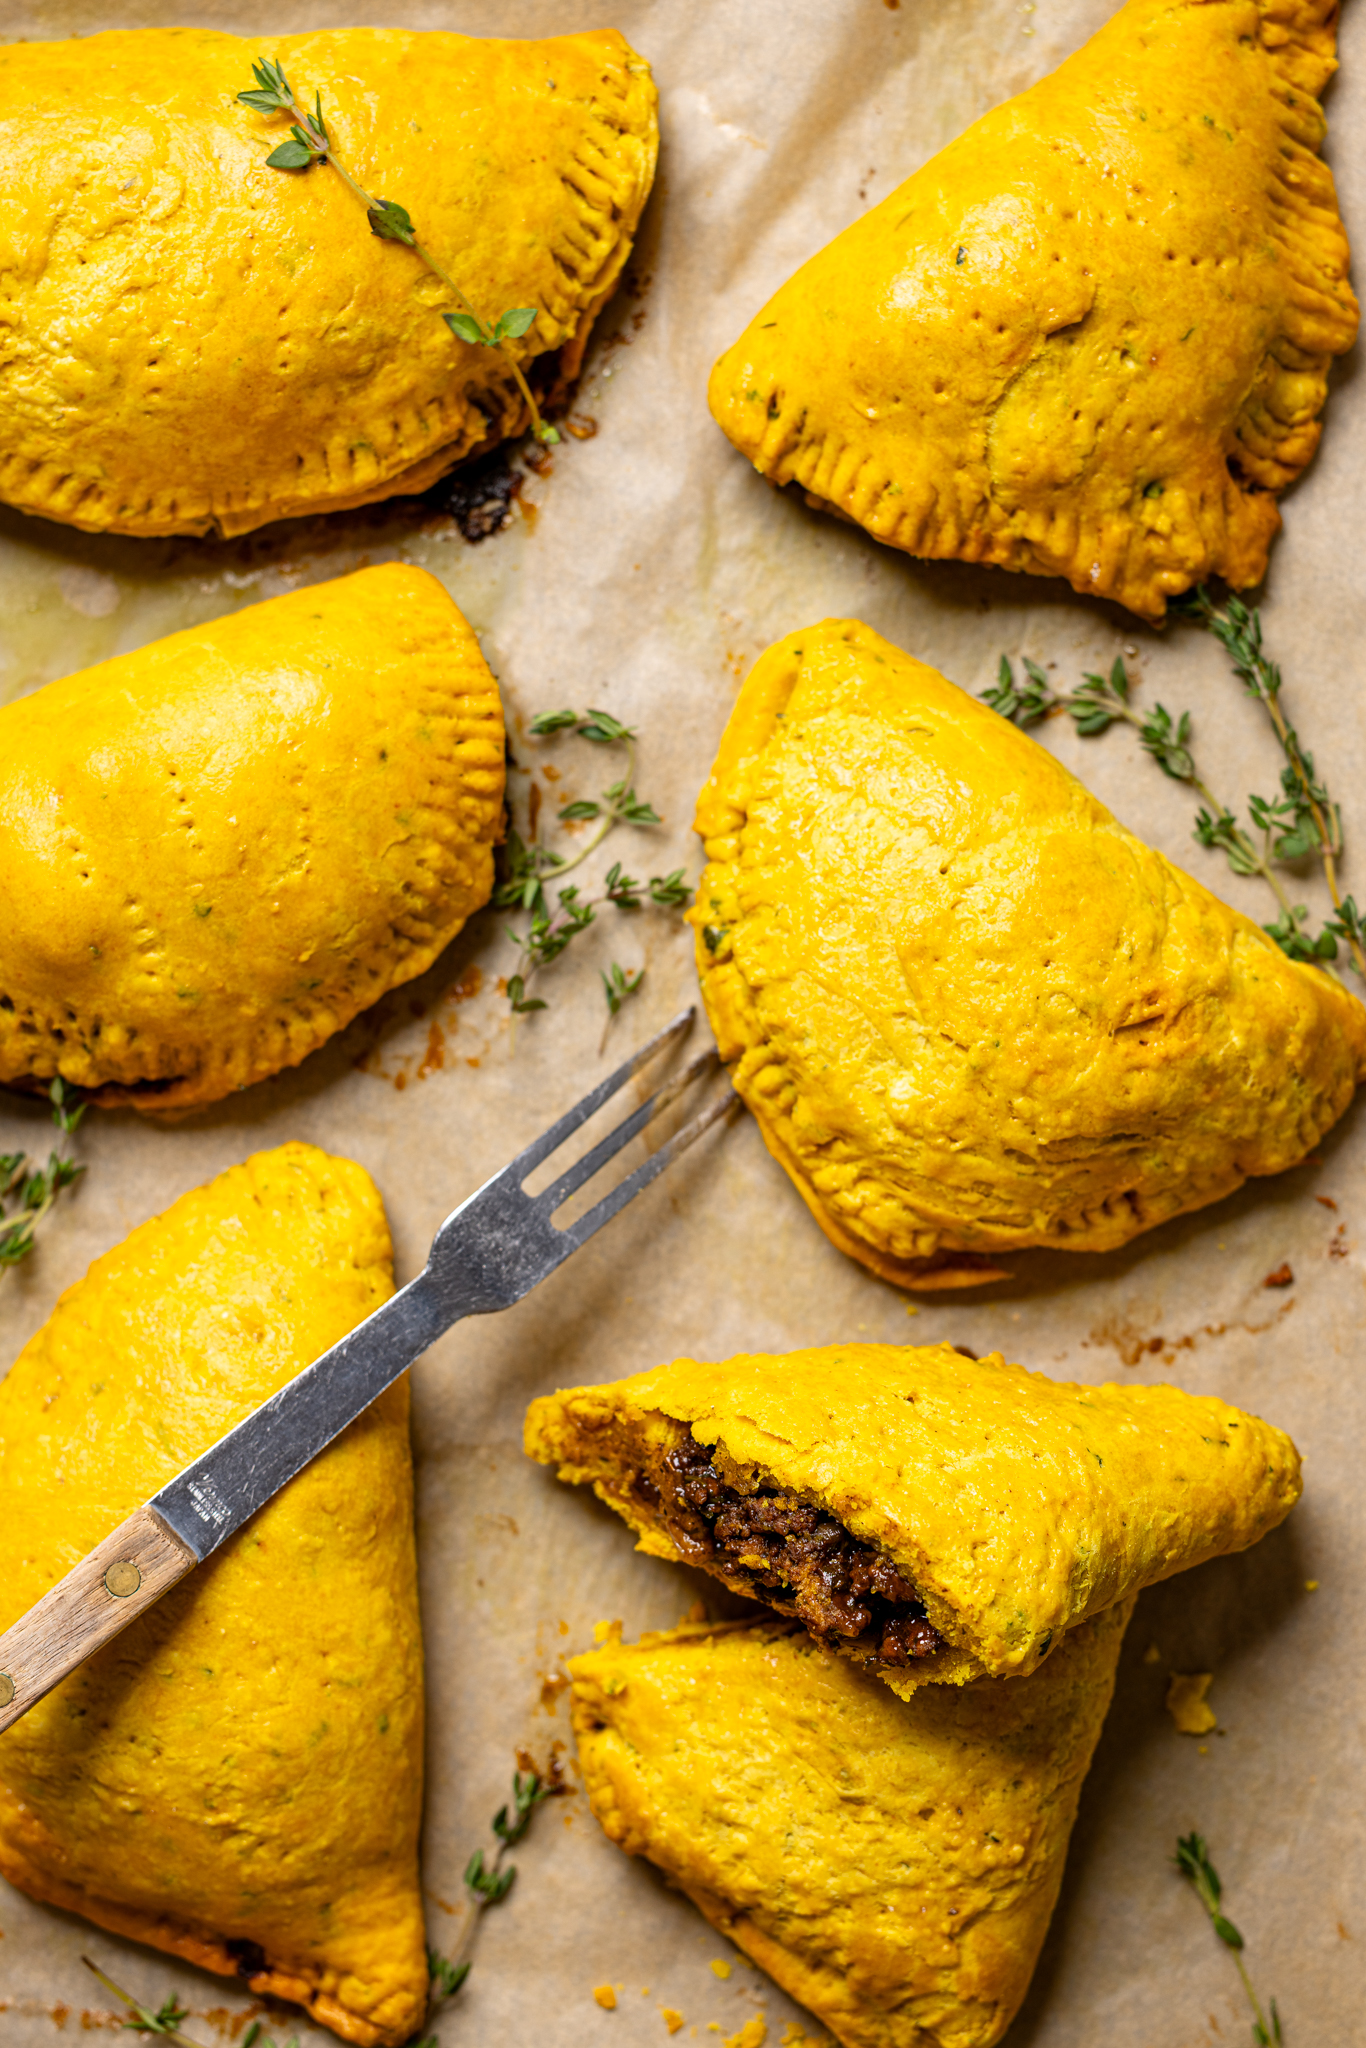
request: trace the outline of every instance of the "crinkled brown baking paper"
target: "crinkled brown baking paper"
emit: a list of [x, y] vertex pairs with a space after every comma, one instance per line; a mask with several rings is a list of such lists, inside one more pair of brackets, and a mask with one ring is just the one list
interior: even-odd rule
[[[676, 1620], [700, 1589], [684, 1573], [635, 1557], [614, 1516], [520, 1457], [520, 1415], [533, 1392], [633, 1370], [678, 1353], [941, 1337], [1083, 1379], [1168, 1377], [1250, 1406], [1293, 1432], [1308, 1461], [1304, 1505], [1261, 1547], [1143, 1596], [1082, 1810], [1057, 1918], [1011, 2048], [1189, 2048], [1250, 2035], [1232, 1962], [1168, 1860], [1179, 1832], [1209, 1837], [1257, 1983], [1278, 1997], [1289, 2041], [1338, 2048], [1361, 2040], [1366, 1864], [1361, 1808], [1365, 1398], [1360, 1381], [1364, 1119], [1353, 1113], [1310, 1165], [1102, 1258], [1021, 1257], [1013, 1282], [909, 1306], [828, 1246], [747, 1123], [712, 1137], [577, 1260], [513, 1313], [458, 1330], [416, 1369], [416, 1435], [431, 1709], [426, 1867], [432, 1941], [453, 1945], [464, 1862], [503, 1797], [519, 1745], [542, 1763], [568, 1733], [557, 1663], [617, 1616], [629, 1633]], [[565, 443], [506, 531], [476, 546], [414, 506], [277, 529], [221, 546], [95, 539], [0, 511], [0, 694], [15, 694], [114, 651], [366, 560], [405, 557], [439, 573], [478, 629], [516, 720], [556, 704], [603, 705], [641, 727], [640, 786], [667, 822], [613, 843], [634, 874], [699, 863], [688, 820], [740, 674], [771, 639], [825, 613], [855, 614], [973, 690], [988, 685], [1002, 650], [1033, 655], [1070, 679], [1132, 647], [1143, 701], [1193, 709], [1199, 743], [1228, 802], [1274, 788], [1279, 764], [1214, 645], [1186, 628], [1161, 637], [1050, 582], [912, 562], [768, 489], [722, 439], [703, 402], [710, 362], [790, 269], [990, 106], [1054, 65], [1107, 17], [1106, 0], [623, 0], [416, 0], [394, 7], [257, 0], [5, 0], [0, 32], [13, 38], [187, 22], [258, 32], [364, 21], [537, 35], [615, 22], [654, 63], [662, 95], [662, 167], [628, 290], [608, 310], [575, 407], [597, 436]], [[79, 1140], [90, 1175], [0, 1295], [0, 1350], [7, 1361], [88, 1261], [149, 1213], [250, 1150], [297, 1135], [355, 1156], [381, 1184], [407, 1275], [442, 1215], [693, 990], [688, 945], [671, 920], [649, 911], [579, 944], [545, 979], [553, 1008], [512, 1028], [495, 983], [514, 966], [501, 915], [484, 914], [431, 974], [293, 1073], [167, 1131], [122, 1114], [90, 1119]], [[725, 1947], [685, 1902], [605, 1843], [576, 1790], [538, 1813], [510, 1900], [486, 1917], [471, 1982], [438, 2028], [443, 2047], [626, 2048], [669, 2041], [659, 2007], [683, 2012], [682, 2042], [728, 2037], [761, 2010], [775, 2045], [796, 2011], [748, 1966], [714, 1974]], [[1294, 714], [1345, 804], [1348, 883], [1366, 898], [1366, 745], [1360, 708], [1366, 640], [1366, 396], [1354, 358], [1337, 368], [1321, 454], [1286, 504], [1265, 609]], [[250, 1997], [0, 1889], [0, 2030], [8, 2048], [45, 2048], [111, 2004], [79, 1965], [85, 1951], [151, 2003], [176, 1990], [206, 2043]], [[1088, 743], [1051, 724], [1045, 737], [1132, 826], [1261, 917], [1266, 900], [1191, 842], [1192, 800], [1118, 732]], [[1349, 226], [1366, 241], [1366, 11], [1349, 6], [1327, 142]], [[605, 759], [584, 743], [515, 740], [549, 802], [597, 790]], [[1209, 1671], [1219, 1729], [1202, 1742], [1178, 1735], [1163, 1707], [1170, 1671]], [[649, 967], [645, 990], [607, 1035], [596, 968], [614, 959]], [[42, 1111], [5, 1101], [0, 1148], [47, 1143]], [[512, 780], [523, 819], [530, 775]], [[1288, 1262], [1292, 1286], [1262, 1284]]]

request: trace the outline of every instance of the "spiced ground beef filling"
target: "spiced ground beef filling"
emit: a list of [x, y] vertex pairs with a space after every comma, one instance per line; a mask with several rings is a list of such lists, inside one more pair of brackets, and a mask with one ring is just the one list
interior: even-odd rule
[[634, 1482], [643, 1504], [662, 1516], [671, 1539], [687, 1561], [712, 1567], [783, 1611], [794, 1613], [827, 1646], [856, 1643], [869, 1666], [903, 1666], [943, 1649], [945, 1642], [928, 1620], [923, 1605], [891, 1559], [854, 1538], [832, 1515], [792, 1494], [762, 1485], [744, 1492], [729, 1484], [715, 1465], [713, 1451], [686, 1435]]

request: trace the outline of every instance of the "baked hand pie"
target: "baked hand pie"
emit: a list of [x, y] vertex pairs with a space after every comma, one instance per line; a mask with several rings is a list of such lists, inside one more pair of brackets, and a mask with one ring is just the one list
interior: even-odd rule
[[1170, 1386], [1067, 1385], [992, 1356], [972, 1361], [951, 1348], [855, 1344], [705, 1363], [685, 1358], [612, 1384], [561, 1391], [533, 1402], [525, 1420], [525, 1450], [569, 1483], [588, 1484], [636, 1532], [640, 1551], [703, 1568], [733, 1589], [794, 1618], [905, 1699], [925, 1684], [1027, 1676], [1078, 1625], [1142, 1589], [1213, 1557], [1247, 1548], [1286, 1517], [1300, 1494], [1299, 1455], [1283, 1432], [1213, 1397], [1197, 1397]]
[[[424, 2017], [428, 1983], [417, 1853], [422, 1800], [423, 1699], [406, 1380], [397, 1383], [224, 1546], [0, 1737], [0, 1873], [30, 1895], [222, 1975], [246, 1978], [255, 1994], [293, 2000], [359, 2048], [400, 2048]], [[137, 1506], [392, 1293], [390, 1241], [378, 1193], [360, 1167], [294, 1142], [235, 1166], [135, 1231], [67, 1292], [0, 1386], [0, 1630], [10, 1625]]]
[[1054, 1907], [1082, 1783], [1110, 1700], [1129, 1602], [1071, 1633], [1045, 1667], [1027, 1679], [925, 1689], [905, 1703], [801, 1633], [774, 1621], [690, 1624], [625, 1645], [616, 1635], [569, 1663], [577, 1750], [593, 1814], [626, 1853], [646, 1856], [710, 1921], [849, 2048], [993, 2048], [1021, 2004]]
[[59, 1075], [108, 1104], [127, 1102], [152, 1113], [178, 1112], [219, 1098], [300, 1061], [389, 989], [423, 972], [489, 896], [502, 814], [505, 746], [499, 691], [471, 630], [440, 583], [423, 570], [390, 564], [281, 596], [55, 682], [0, 711], [0, 1083], [42, 1085]]
[[730, 439], [774, 484], [792, 484], [907, 553], [1053, 575], [1156, 621], [1170, 597], [1215, 574], [1239, 588], [1259, 582], [1280, 520], [1275, 497], [1301, 473], [1317, 446], [1330, 359], [1352, 346], [1358, 318], [1332, 175], [1318, 153], [1326, 125], [1316, 97], [1335, 68], [1336, 0], [1133, 0], [1055, 73], [988, 114], [809, 261], [772, 298], [712, 371], [710, 409]]
[[[275, 519], [347, 508], [425, 489], [453, 464], [523, 430], [529, 419], [509, 359], [542, 389], [576, 375], [593, 321], [620, 278], [655, 171], [657, 98], [647, 65], [613, 29], [530, 41], [363, 27], [250, 39], [203, 28], [164, 28], [0, 46], [0, 182], [11, 197], [0, 233], [6, 340], [0, 355], [0, 500], [88, 530], [137, 535], [243, 533]], [[279, 60], [300, 103], [312, 110], [316, 91], [339, 160], [368, 193], [406, 208], [418, 234], [486, 326], [513, 309], [534, 308], [531, 329], [497, 349], [458, 339], [440, 316], [459, 302], [413, 250], [372, 233], [364, 207], [329, 166], [291, 173], [266, 165], [291, 122], [237, 103], [260, 60]]]
[[913, 1289], [1000, 1278], [1000, 1256], [1030, 1247], [1099, 1252], [1306, 1158], [1346, 1108], [1366, 1067], [1366, 1009], [1323, 969], [1290, 962], [1267, 935], [1121, 826], [1045, 749], [984, 705], [855, 621], [830, 620], [785, 638], [762, 655], [740, 692], [696, 812], [708, 859], [692, 910], [702, 991], [721, 1052], [765, 1139], [832, 1240], [881, 1276]]

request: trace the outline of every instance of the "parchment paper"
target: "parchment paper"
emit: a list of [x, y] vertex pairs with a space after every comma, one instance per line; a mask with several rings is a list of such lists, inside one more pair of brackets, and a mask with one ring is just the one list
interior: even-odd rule
[[[630, 1635], [677, 1620], [706, 1585], [636, 1555], [616, 1517], [521, 1458], [520, 1417], [535, 1392], [693, 1355], [848, 1339], [950, 1340], [1084, 1380], [1165, 1378], [1245, 1404], [1291, 1430], [1307, 1457], [1307, 1495], [1288, 1525], [1250, 1554], [1185, 1576], [1141, 1599], [1071, 1852], [1062, 1903], [1011, 2048], [1183, 2048], [1250, 2037], [1233, 1965], [1168, 1860], [1180, 1831], [1209, 1837], [1257, 1984], [1278, 1997], [1289, 2044], [1342, 2048], [1363, 2038], [1366, 1864], [1361, 1813], [1363, 1566], [1360, 1205], [1366, 1129], [1354, 1111], [1309, 1165], [1104, 1257], [1021, 1256], [1012, 1283], [909, 1304], [829, 1247], [746, 1120], [706, 1142], [548, 1285], [510, 1314], [464, 1326], [416, 1368], [416, 1433], [430, 1712], [425, 1870], [433, 1942], [454, 1945], [463, 1865], [503, 1797], [518, 1747], [542, 1762], [568, 1735], [557, 1661], [615, 1616]], [[256, 32], [363, 21], [536, 35], [615, 22], [654, 64], [662, 95], [662, 166], [628, 289], [605, 315], [577, 403], [600, 431], [559, 451], [508, 530], [478, 546], [407, 508], [281, 527], [226, 546], [100, 540], [0, 511], [0, 694], [14, 695], [114, 651], [368, 560], [407, 558], [440, 574], [479, 632], [513, 717], [519, 818], [534, 774], [548, 802], [597, 790], [604, 757], [581, 741], [528, 742], [515, 723], [548, 706], [602, 704], [641, 728], [640, 786], [667, 822], [612, 842], [634, 873], [700, 866], [688, 821], [739, 678], [769, 640], [824, 614], [858, 615], [972, 690], [987, 686], [1001, 651], [1031, 654], [1071, 679], [1129, 649], [1147, 701], [1187, 709], [1228, 802], [1274, 786], [1279, 763], [1214, 644], [1188, 628], [1160, 636], [1051, 582], [914, 563], [768, 489], [712, 426], [703, 401], [709, 363], [789, 270], [993, 104], [1049, 69], [1106, 19], [1109, 0], [621, 0], [417, 0], [385, 6], [273, 0], [3, 0], [0, 31], [13, 38], [187, 22]], [[256, 1149], [300, 1136], [363, 1161], [387, 1200], [402, 1278], [416, 1270], [439, 1218], [695, 989], [686, 938], [662, 913], [607, 925], [546, 975], [551, 1011], [511, 1028], [496, 980], [514, 967], [501, 915], [485, 913], [434, 970], [292, 1073], [168, 1131], [123, 1114], [89, 1118], [78, 1143], [91, 1171], [30, 1262], [0, 1290], [0, 1357], [5, 1365], [91, 1259], [181, 1192]], [[608, 1845], [576, 1789], [537, 1815], [511, 1899], [486, 1917], [470, 1983], [438, 2028], [444, 2048], [511, 2042], [580, 2048], [667, 2042], [661, 2005], [683, 2011], [685, 2042], [729, 2035], [760, 2010], [775, 2044], [798, 2012], [749, 1966], [712, 1973], [729, 1948], [653, 1872]], [[1356, 358], [1338, 372], [1322, 454], [1289, 499], [1266, 596], [1266, 626], [1300, 724], [1346, 806], [1346, 883], [1366, 895], [1366, 751], [1359, 708], [1366, 410]], [[155, 2004], [174, 1988], [203, 2039], [240, 2036], [250, 1997], [0, 1888], [0, 2033], [15, 2048], [48, 2048], [56, 2028], [116, 2024], [80, 1953]], [[1190, 840], [1193, 803], [1120, 733], [1083, 743], [1064, 722], [1043, 736], [1129, 824], [1260, 918], [1269, 905]], [[1366, 15], [1349, 7], [1328, 143], [1349, 224], [1366, 235]], [[1212, 1670], [1220, 1732], [1202, 1745], [1176, 1734], [1162, 1704], [1172, 1671]], [[596, 969], [612, 958], [649, 967], [644, 991], [607, 1035]], [[4, 1101], [0, 1146], [47, 1144], [41, 1111]], [[271, 2031], [317, 2044], [332, 2038], [279, 2014]], [[1262, 1283], [1285, 1260], [1296, 1278], [1283, 1292]], [[619, 1987], [614, 2013], [590, 1995], [603, 1982]]]

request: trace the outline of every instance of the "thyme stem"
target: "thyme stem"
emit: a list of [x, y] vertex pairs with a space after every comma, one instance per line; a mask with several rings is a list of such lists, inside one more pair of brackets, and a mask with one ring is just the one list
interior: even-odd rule
[[[665, 876], [654, 875], [644, 884], [623, 872], [620, 861], [611, 865], [600, 894], [584, 897], [575, 883], [557, 890], [558, 904], [552, 913], [546, 895], [546, 882], [557, 882], [587, 860], [619, 824], [653, 826], [663, 822], [650, 804], [639, 799], [635, 790], [636, 734], [607, 712], [563, 710], [539, 714], [530, 721], [530, 734], [540, 738], [567, 729], [600, 745], [622, 745], [625, 749], [625, 772], [595, 800], [577, 800], [562, 807], [559, 818], [568, 824], [597, 820], [596, 830], [576, 853], [567, 857], [535, 840], [528, 844], [513, 829], [508, 833], [505, 875], [491, 899], [497, 907], [520, 907], [530, 912], [530, 927], [524, 934], [509, 927], [507, 934], [522, 955], [522, 965], [506, 984], [514, 1015], [547, 1008], [545, 1001], [527, 993], [535, 976], [595, 921], [597, 912], [609, 903], [621, 910], [638, 910], [646, 901], [663, 908], [680, 908], [690, 896], [681, 868]], [[628, 972], [615, 963], [601, 976], [609, 1023], [643, 983], [644, 968]]]
[[1329, 893], [1338, 917], [1339, 934], [1345, 938], [1358, 973], [1366, 979], [1366, 949], [1363, 945], [1359, 919], [1348, 913], [1338, 880], [1337, 860], [1342, 850], [1341, 815], [1314, 776], [1312, 757], [1305, 757], [1296, 731], [1286, 717], [1280, 700], [1283, 683], [1278, 665], [1268, 661], [1263, 648], [1259, 613], [1231, 595], [1222, 613], [1213, 603], [1203, 585], [1177, 605], [1178, 612], [1215, 634], [1232, 659], [1235, 671], [1247, 690], [1266, 711], [1285, 756], [1289, 775], [1299, 792], [1299, 807], [1308, 814], [1313, 826], [1313, 844], [1318, 853]]
[[1243, 1958], [1244, 1938], [1239, 1930], [1222, 1912], [1222, 1883], [1210, 1859], [1206, 1842], [1197, 1832], [1179, 1838], [1173, 1863], [1175, 1868], [1189, 1880], [1219, 1939], [1231, 1952], [1254, 2016], [1253, 2038], [1256, 2048], [1281, 2048], [1283, 2037], [1280, 2019], [1274, 1998], [1269, 2003], [1269, 2020], [1252, 1983]]
[[157, 2014], [144, 2007], [116, 1984], [86, 1956], [80, 1959], [111, 1995], [136, 2016], [120, 2024], [131, 2031], [148, 2033], [171, 2042], [174, 2048], [204, 2048], [202, 2044], [180, 2031], [178, 2021], [188, 2015], [172, 1995], [163, 2004]]
[[[1088, 673], [1075, 691], [1057, 691], [1037, 662], [1024, 660], [1025, 682], [1017, 685], [1008, 657], [1002, 657], [996, 687], [981, 694], [996, 711], [1025, 727], [1061, 710], [1068, 713], [1082, 736], [1095, 736], [1122, 722], [1136, 730], [1143, 747], [1167, 775], [1192, 787], [1208, 806], [1197, 813], [1194, 836], [1202, 845], [1223, 851], [1236, 875], [1259, 877], [1270, 889], [1282, 914], [1263, 929], [1290, 958], [1317, 966], [1340, 981], [1334, 967], [1339, 939], [1346, 941], [1353, 966], [1366, 979], [1366, 916], [1338, 888], [1336, 860], [1342, 849], [1340, 812], [1314, 774], [1313, 758], [1305, 752], [1280, 703], [1281, 676], [1262, 650], [1259, 616], [1231, 597], [1224, 613], [1217, 610], [1202, 587], [1176, 609], [1213, 632], [1232, 656], [1236, 673], [1267, 713], [1286, 763], [1278, 798], [1248, 797], [1248, 810], [1260, 844], [1215, 795], [1195, 764], [1190, 713], [1174, 717], [1159, 703], [1145, 716], [1132, 707], [1130, 681], [1121, 658], [1114, 661], [1108, 677]], [[1310, 930], [1308, 908], [1292, 901], [1276, 865], [1312, 855], [1319, 855], [1335, 910], [1316, 937]]]

